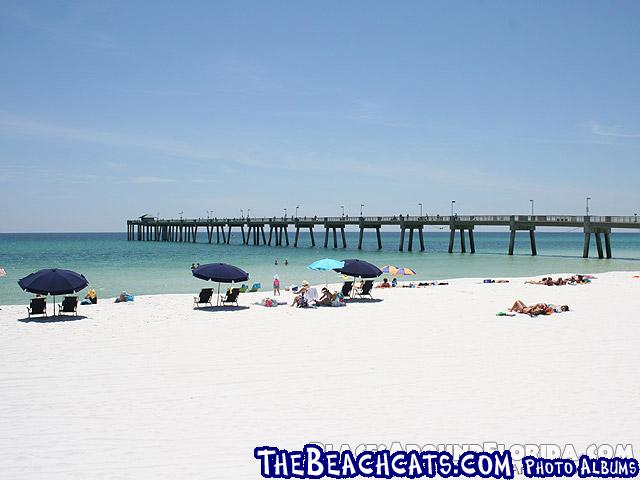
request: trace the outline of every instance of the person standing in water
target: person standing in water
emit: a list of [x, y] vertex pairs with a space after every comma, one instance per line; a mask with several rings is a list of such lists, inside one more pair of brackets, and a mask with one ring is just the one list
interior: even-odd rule
[[287, 259], [285, 259], [284, 265], [287, 266], [288, 266], [289, 263]]
[[273, 286], [273, 292], [274, 296], [280, 296], [280, 282], [279, 278], [277, 274], [274, 275]]
[[274, 264], [276, 267], [278, 265], [278, 261], [279, 260], [275, 259]]

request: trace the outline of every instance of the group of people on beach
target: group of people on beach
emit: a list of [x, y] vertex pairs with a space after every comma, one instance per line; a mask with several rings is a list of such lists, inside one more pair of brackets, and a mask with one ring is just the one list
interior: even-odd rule
[[555, 281], [552, 277], [545, 277], [538, 281], [534, 280], [530, 280], [525, 282], [527, 284], [531, 284], [551, 286], [573, 285], [582, 284], [586, 284], [591, 282], [591, 277], [583, 275], [578, 274], [567, 278], [558, 277]]
[[296, 289], [295, 294], [291, 307], [327, 306], [344, 306], [345, 304], [344, 295], [340, 292], [331, 292], [326, 286], [321, 288], [321, 292], [318, 296], [316, 289], [311, 287], [308, 281], [304, 280], [302, 283], [301, 287]]

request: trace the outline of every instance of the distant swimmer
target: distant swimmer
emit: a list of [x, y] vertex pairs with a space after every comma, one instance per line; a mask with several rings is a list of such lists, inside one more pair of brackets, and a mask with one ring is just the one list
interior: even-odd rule
[[288, 266], [289, 263], [287, 259], [285, 259], [284, 265], [287, 266]]
[[276, 259], [274, 263], [274, 265], [276, 265], [277, 267], [278, 263], [278, 260]]

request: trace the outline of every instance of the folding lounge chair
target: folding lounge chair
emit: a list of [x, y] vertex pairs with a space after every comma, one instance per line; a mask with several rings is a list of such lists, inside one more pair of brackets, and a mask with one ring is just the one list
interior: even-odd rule
[[366, 280], [363, 285], [362, 288], [356, 290], [356, 293], [359, 297], [368, 296], [372, 299], [371, 291], [373, 287], [373, 280]]
[[223, 305], [228, 304], [234, 304], [238, 307], [238, 297], [240, 292], [240, 288], [233, 288], [230, 292], [226, 294], [226, 297], [221, 296], [221, 301]]
[[77, 316], [78, 296], [65, 296], [61, 304], [58, 305], [58, 313], [61, 315], [65, 313], [69, 313]]
[[206, 305], [213, 306], [211, 302], [212, 297], [213, 293], [213, 288], [203, 288], [198, 297], [194, 297], [194, 308], [198, 307], [202, 304]]
[[341, 290], [343, 297], [351, 297], [351, 293], [353, 286], [353, 281], [347, 281], [343, 283], [342, 290]]
[[42, 297], [39, 297], [31, 299], [29, 308], [27, 306], [28, 314], [29, 319], [33, 315], [42, 315], [47, 316], [46, 305], [46, 298]]

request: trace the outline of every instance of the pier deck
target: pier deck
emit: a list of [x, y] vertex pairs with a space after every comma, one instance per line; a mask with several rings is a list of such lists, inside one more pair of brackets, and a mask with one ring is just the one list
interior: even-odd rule
[[[199, 228], [206, 230], [208, 243], [212, 243], [215, 235], [216, 243], [230, 243], [233, 229], [241, 229], [243, 244], [289, 246], [289, 228], [295, 229], [294, 247], [298, 247], [301, 230], [309, 230], [311, 245], [315, 246], [314, 228], [324, 229], [324, 248], [328, 247], [331, 233], [333, 248], [348, 247], [344, 228], [355, 225], [359, 229], [358, 248], [362, 248], [363, 236], [366, 229], [377, 231], [377, 248], [382, 249], [381, 227], [386, 226], [397, 226], [400, 230], [399, 251], [403, 251], [407, 240], [407, 251], [413, 251], [413, 234], [417, 233], [421, 252], [425, 250], [425, 240], [424, 227], [429, 226], [450, 227], [449, 254], [454, 252], [456, 233], [459, 233], [461, 253], [466, 253], [466, 237], [468, 236], [470, 253], [475, 253], [474, 228], [478, 226], [503, 226], [509, 228], [510, 234], [508, 253], [513, 256], [517, 231], [528, 232], [532, 256], [537, 254], [535, 231], [537, 227], [550, 227], [583, 229], [584, 235], [583, 257], [588, 258], [592, 233], [595, 238], [598, 258], [612, 258], [611, 240], [611, 229], [640, 229], [640, 223], [637, 216], [619, 216], [517, 215], [410, 216], [322, 217], [272, 217], [256, 218], [162, 219], [145, 215], [136, 219], [127, 221], [127, 239], [133, 241], [196, 242]], [[264, 228], [269, 227], [268, 240]], [[340, 233], [340, 243], [338, 239], [338, 229]]]

